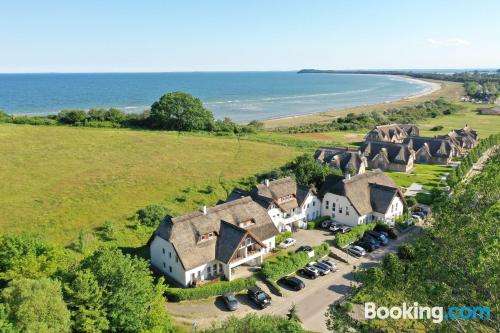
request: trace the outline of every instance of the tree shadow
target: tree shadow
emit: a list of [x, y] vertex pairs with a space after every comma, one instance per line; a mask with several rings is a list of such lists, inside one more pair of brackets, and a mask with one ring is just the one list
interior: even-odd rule
[[122, 253], [131, 255], [132, 256], [136, 256], [142, 258], [146, 260], [150, 260], [150, 254], [149, 247], [147, 244], [139, 247], [119, 247], [119, 249]]

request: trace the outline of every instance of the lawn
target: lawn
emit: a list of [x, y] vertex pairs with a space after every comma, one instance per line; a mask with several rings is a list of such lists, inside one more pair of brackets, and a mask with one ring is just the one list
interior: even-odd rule
[[244, 177], [282, 165], [298, 154], [300, 150], [285, 146], [197, 134], [179, 134], [170, 132], [139, 131], [119, 129], [104, 129], [10, 125], [0, 125], [0, 233], [25, 233], [37, 234], [54, 243], [67, 244], [76, 238], [81, 230], [92, 236], [94, 229], [109, 220], [120, 231], [116, 245], [139, 245], [145, 242], [145, 234], [126, 227], [136, 210], [150, 203], [165, 203], [172, 213], [179, 214], [198, 208], [205, 204], [210, 205], [225, 197], [228, 190]]
[[448, 173], [452, 170], [450, 166], [435, 165], [419, 164], [415, 164], [415, 168], [411, 173], [393, 172], [384, 172], [391, 177], [398, 186], [405, 188], [409, 187], [413, 183], [419, 183], [423, 185], [425, 189], [429, 190], [444, 184], [439, 180], [443, 174]]

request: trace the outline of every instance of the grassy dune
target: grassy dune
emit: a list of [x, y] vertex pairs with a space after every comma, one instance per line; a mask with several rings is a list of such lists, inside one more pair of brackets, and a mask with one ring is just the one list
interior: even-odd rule
[[81, 230], [91, 233], [93, 229], [107, 221], [126, 231], [118, 243], [139, 243], [144, 241], [141, 236], [126, 228], [127, 220], [139, 208], [151, 203], [167, 203], [173, 213], [181, 213], [200, 207], [203, 203], [212, 204], [225, 196], [225, 189], [235, 184], [236, 180], [281, 165], [297, 154], [297, 150], [285, 146], [202, 135], [192, 135], [162, 132], [61, 127], [38, 127], [15, 125], [0, 125], [0, 233], [29, 233], [38, 234], [50, 241], [65, 244], [76, 238]]

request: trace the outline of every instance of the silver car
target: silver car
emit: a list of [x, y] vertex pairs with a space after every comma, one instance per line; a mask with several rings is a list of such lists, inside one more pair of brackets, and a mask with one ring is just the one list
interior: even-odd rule
[[366, 252], [362, 247], [354, 245], [352, 245], [348, 247], [347, 250], [350, 254], [352, 254], [356, 256], [361, 256], [359, 257], [366, 255]]

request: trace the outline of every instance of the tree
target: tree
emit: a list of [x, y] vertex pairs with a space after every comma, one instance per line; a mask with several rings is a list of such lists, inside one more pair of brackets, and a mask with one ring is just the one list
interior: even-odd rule
[[67, 308], [62, 296], [61, 287], [59, 282], [46, 278], [42, 278], [38, 280], [26, 279], [15, 280], [9, 283], [8, 287], [3, 290], [1, 295], [2, 301], [9, 307], [9, 320], [18, 329], [23, 332], [31, 333], [48, 332], [70, 332], [70, 313]]
[[336, 169], [331, 168], [326, 165], [320, 163], [307, 153], [298, 157], [293, 161], [289, 167], [292, 171], [295, 176], [296, 181], [300, 184], [310, 186], [315, 186], [319, 188], [323, 183], [327, 175], [332, 173], [341, 174], [341, 171]]
[[81, 110], [63, 110], [59, 112], [57, 116], [57, 120], [61, 123], [66, 124], [74, 124], [82, 122], [87, 118], [87, 115], [85, 111]]
[[209, 111], [205, 109], [201, 101], [189, 94], [182, 92], [171, 92], [162, 96], [158, 101], [153, 103], [151, 107], [150, 118], [153, 128], [172, 130], [183, 131], [211, 130], [214, 122], [213, 114]]
[[74, 331], [91, 333], [103, 331], [109, 329], [109, 322], [106, 316], [106, 311], [104, 307], [104, 299], [103, 292], [98, 283], [93, 273], [87, 270], [82, 270], [77, 272], [70, 283], [64, 289], [66, 296], [67, 302], [72, 314], [73, 323], [72, 327]]
[[298, 310], [296, 305], [297, 304], [293, 303], [289, 310], [289, 311], [287, 315], [288, 320], [290, 320], [301, 323], [301, 322], [300, 318], [298, 314]]
[[167, 208], [161, 205], [157, 204], [152, 204], [140, 209], [136, 213], [136, 217], [140, 224], [151, 227], [157, 227], [163, 219], [167, 214], [168, 212]]
[[172, 330], [170, 320], [164, 309], [164, 295], [165, 287], [162, 278], [154, 285], [148, 262], [142, 259], [123, 254], [118, 250], [106, 248], [96, 251], [92, 256], [87, 258], [82, 262], [81, 269], [92, 272], [104, 296], [102, 301], [112, 331], [127, 332], [134, 332], [151, 330], [166, 331]]
[[7, 281], [18, 278], [32, 278], [47, 277], [54, 273], [62, 262], [60, 259], [60, 254], [51, 247], [37, 238], [26, 236], [0, 236], [0, 280], [5, 280]]
[[335, 333], [351, 333], [360, 332], [356, 328], [355, 322], [345, 313], [343, 309], [338, 306], [332, 303], [325, 314], [326, 318], [327, 316], [326, 325], [328, 330]]

